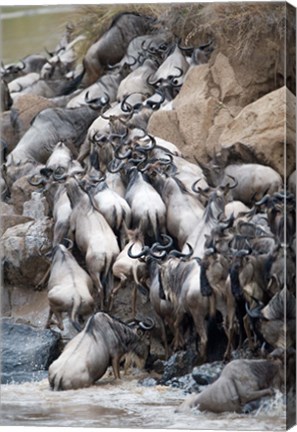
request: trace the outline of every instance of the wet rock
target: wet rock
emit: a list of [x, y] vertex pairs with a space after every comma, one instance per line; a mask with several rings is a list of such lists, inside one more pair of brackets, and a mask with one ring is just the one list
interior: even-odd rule
[[197, 366], [193, 368], [192, 372], [192, 376], [196, 383], [202, 386], [205, 385], [211, 384], [213, 382], [219, 377], [224, 366], [223, 362], [214, 362], [212, 363], [206, 363], [200, 366]]
[[44, 275], [49, 265], [46, 259], [41, 255], [40, 250], [41, 246], [50, 248], [51, 244], [51, 239], [52, 223], [47, 217], [40, 220], [18, 225], [7, 229], [1, 239], [2, 254], [3, 260], [3, 274], [5, 282], [11, 285], [24, 286], [36, 286], [40, 281]]
[[2, 319], [1, 327], [2, 335], [2, 360], [1, 383], [7, 383], [16, 382], [18, 383], [35, 380], [43, 379], [46, 375], [46, 371], [51, 363], [59, 356], [61, 351], [60, 342], [60, 335], [52, 330], [40, 330], [28, 325], [16, 323], [9, 319]]
[[179, 377], [187, 374], [191, 372], [195, 364], [197, 364], [198, 357], [196, 352], [191, 351], [179, 351], [171, 356], [168, 361], [164, 362], [164, 372], [161, 379], [161, 383], [166, 383], [173, 378]]
[[199, 393], [201, 390], [199, 386], [193, 378], [191, 374], [188, 374], [181, 377], [175, 377], [170, 380], [166, 381], [165, 385], [184, 390], [185, 393]]
[[158, 384], [158, 380], [155, 380], [157, 379], [151, 377], [147, 377], [147, 378], [142, 379], [138, 381], [138, 384], [145, 387], [152, 387], [157, 385]]

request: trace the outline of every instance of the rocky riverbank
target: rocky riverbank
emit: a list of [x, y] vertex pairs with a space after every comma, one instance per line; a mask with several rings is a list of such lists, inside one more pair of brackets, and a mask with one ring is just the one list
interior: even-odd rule
[[[149, 74], [145, 71], [138, 79], [145, 88], [141, 92], [135, 75], [126, 91], [129, 76], [138, 68], [126, 58], [128, 40], [119, 59], [100, 57], [90, 39], [80, 55], [73, 47], [88, 39], [80, 27], [67, 24], [64, 38], [51, 57], [44, 55], [38, 72], [24, 72], [29, 66], [24, 57], [22, 65], [6, 66], [2, 72], [2, 81], [6, 82], [10, 97], [2, 101], [1, 134], [3, 164], [2, 168], [1, 241], [3, 264], [2, 317], [2, 383], [36, 381], [44, 378], [48, 367], [60, 354], [65, 344], [76, 335], [69, 307], [64, 307], [64, 330], [49, 322], [48, 285], [41, 281], [50, 265], [48, 253], [71, 236], [75, 242], [72, 253], [80, 266], [92, 275], [88, 260], [79, 240], [67, 225], [67, 234], [56, 243], [58, 219], [57, 198], [49, 197], [46, 184], [50, 179], [60, 186], [72, 168], [80, 180], [92, 180], [90, 167], [98, 173], [98, 168], [107, 177], [111, 171], [121, 170], [122, 193], [132, 210], [129, 228], [136, 229], [136, 216], [127, 192], [131, 181], [126, 173], [135, 170], [162, 198], [166, 214], [164, 227], [158, 219], [158, 238], [150, 238], [143, 247], [142, 261], [150, 268], [150, 259], [156, 259], [161, 268], [161, 255], [168, 257], [173, 251], [183, 264], [187, 259], [184, 247], [187, 242], [179, 237], [183, 220], [172, 228], [168, 215], [176, 216], [184, 206], [172, 209], [157, 180], [176, 177], [180, 190], [192, 197], [199, 191], [201, 221], [205, 215], [212, 191], [224, 190], [224, 205], [216, 217], [212, 216], [221, 235], [230, 228], [227, 249], [222, 253], [206, 242], [214, 231], [205, 231], [200, 257], [204, 263], [211, 257], [219, 263], [219, 255], [228, 257], [229, 263], [222, 271], [225, 292], [217, 299], [217, 315], [211, 318], [210, 303], [204, 317], [207, 339], [205, 356], [199, 350], [203, 337], [195, 318], [205, 310], [194, 310], [187, 304], [175, 304], [178, 294], [171, 294], [161, 283], [157, 293], [160, 303], [166, 300], [172, 307], [165, 320], [170, 356], [166, 359], [161, 313], [150, 295], [154, 278], [146, 272], [138, 286], [136, 308], [138, 318], [151, 316], [157, 324], [151, 334], [151, 354], [146, 363], [151, 376], [140, 381], [141, 386], [160, 385], [178, 387], [189, 393], [198, 392], [218, 378], [224, 365], [223, 359], [228, 344], [228, 311], [234, 307], [234, 343], [228, 360], [236, 358], [261, 358], [260, 342], [269, 346], [267, 354], [284, 347], [280, 339], [273, 339], [266, 327], [256, 324], [260, 338], [254, 349], [235, 350], [242, 335], [242, 319], [246, 312], [244, 303], [234, 305], [227, 294], [227, 278], [234, 268], [234, 262], [247, 247], [231, 251], [231, 243], [239, 232], [241, 211], [226, 213], [227, 205], [240, 201], [247, 215], [268, 193], [271, 199], [282, 199], [277, 205], [278, 211], [283, 211], [284, 191], [294, 200], [296, 184], [295, 71], [292, 66], [295, 50], [292, 11], [289, 5], [247, 5], [241, 10], [240, 32], [233, 42], [236, 6], [213, 4], [199, 8], [200, 26], [193, 27], [193, 5], [163, 8], [158, 26], [166, 22], [166, 35], [160, 32], [162, 43], [155, 49], [152, 42], [140, 42], [135, 60], [140, 70], [146, 61], [152, 69]], [[260, 203], [255, 212], [266, 221], [254, 222], [254, 234], [245, 235], [252, 257], [272, 254], [261, 299], [263, 308], [284, 291], [283, 269], [270, 272], [272, 264], [282, 259], [276, 256], [276, 244], [283, 245], [283, 231], [275, 229], [275, 219]], [[260, 179], [260, 187], [248, 186], [248, 198], [238, 186], [238, 196], [227, 199], [226, 186], [223, 182], [223, 169], [233, 164], [260, 164], [270, 169], [276, 179], [275, 189], [269, 190], [271, 178]], [[133, 281], [129, 280], [116, 294], [111, 314], [126, 323], [133, 315], [132, 296]], [[49, 166], [49, 159], [60, 140], [67, 144], [71, 156], [66, 169], [60, 157], [57, 165]], [[118, 80], [117, 87], [93, 95], [90, 81], [95, 73], [98, 83], [102, 78]], [[250, 283], [241, 283], [250, 308], [255, 312], [259, 305], [252, 302], [258, 280], [254, 275]], [[185, 310], [181, 328], [188, 342], [183, 344], [174, 333], [176, 326], [171, 320]], [[246, 20], [260, 16], [257, 36], [248, 34], [244, 45]], [[251, 251], [260, 231], [272, 240], [265, 250]], [[203, 294], [201, 302], [211, 301], [222, 281], [212, 280], [211, 294]], [[160, 241], [165, 232], [175, 239], [169, 253]], [[175, 51], [174, 63], [164, 73], [161, 67]], [[133, 36], [141, 37], [155, 35], [154, 31], [149, 27]], [[283, 33], [277, 26], [280, 17], [287, 21], [287, 34]], [[290, 233], [290, 251], [295, 257], [295, 230]], [[293, 264], [291, 279], [286, 282], [291, 296], [296, 295], [291, 288], [295, 273]], [[176, 18], [183, 7], [188, 19], [183, 24]], [[113, 228], [119, 249], [123, 250], [119, 231]], [[142, 234], [149, 237], [154, 230], [147, 224]], [[24, 80], [34, 73], [36, 82], [26, 85]], [[84, 115], [75, 119], [73, 114], [83, 108]], [[101, 152], [105, 142], [113, 144], [106, 152]], [[285, 66], [284, 48], [286, 36], [288, 54]], [[268, 314], [268, 321], [274, 325], [276, 318]], [[105, 17], [106, 23], [113, 25], [118, 22]], [[110, 207], [104, 217], [112, 214], [116, 208]], [[167, 281], [164, 274], [160, 271], [159, 280]], [[289, 318], [293, 322], [295, 318], [295, 308]], [[194, 193], [191, 187], [194, 183], [199, 186]], [[41, 184], [35, 185], [32, 180], [38, 178]], [[155, 10], [149, 21], [158, 15]], [[214, 182], [217, 168], [221, 170]], [[293, 335], [289, 344], [294, 348]], [[126, 139], [120, 148], [118, 141]], [[94, 183], [99, 183], [98, 177], [93, 177]]]

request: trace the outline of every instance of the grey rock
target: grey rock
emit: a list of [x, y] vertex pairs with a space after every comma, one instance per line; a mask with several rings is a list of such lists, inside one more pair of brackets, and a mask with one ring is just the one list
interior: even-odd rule
[[173, 378], [182, 376], [187, 374], [191, 372], [193, 368], [197, 363], [198, 357], [197, 353], [190, 351], [179, 351], [174, 354], [170, 357], [168, 361], [164, 362], [164, 372], [161, 379], [161, 383], [165, 383]]
[[51, 330], [41, 330], [25, 324], [16, 323], [10, 319], [2, 319], [1, 327], [2, 335], [2, 344], [1, 348], [2, 352], [2, 365], [1, 383], [22, 382], [43, 379], [46, 375], [46, 371], [51, 363], [58, 357], [61, 351], [61, 336], [57, 333]]

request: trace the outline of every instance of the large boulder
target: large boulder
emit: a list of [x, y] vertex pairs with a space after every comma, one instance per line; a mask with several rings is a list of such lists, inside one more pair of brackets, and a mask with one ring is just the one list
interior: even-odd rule
[[[153, 134], [172, 142], [180, 149], [185, 157], [192, 158], [194, 157], [205, 164], [217, 149], [218, 139], [224, 128], [242, 109], [241, 93], [242, 89], [236, 80], [234, 73], [226, 57], [222, 55], [218, 55], [212, 67], [208, 64], [193, 67], [189, 71], [179, 94], [173, 101], [173, 109], [169, 111], [157, 111], [151, 117], [148, 126], [148, 131]], [[224, 71], [221, 77], [220, 71]]]
[[[38, 192], [36, 190], [36, 186], [31, 185], [28, 180], [29, 180], [31, 176], [36, 174], [38, 175], [40, 171], [41, 165], [38, 165], [27, 174], [24, 170], [24, 174], [20, 176], [17, 180], [13, 182], [11, 189], [11, 201], [14, 207], [17, 214], [23, 214], [24, 210], [24, 203], [32, 199], [32, 193]], [[25, 171], [25, 165], [24, 168]]]
[[8, 319], [3, 319], [1, 329], [2, 341], [1, 348], [2, 352], [1, 359], [1, 382], [4, 384], [14, 382], [18, 383], [32, 381], [37, 381], [43, 379], [47, 376], [47, 370], [49, 366], [61, 353], [61, 338], [60, 334], [51, 330], [41, 330], [25, 324], [16, 323], [12, 320]]
[[285, 86], [266, 95], [245, 107], [224, 129], [219, 138], [219, 145], [221, 150], [232, 154], [240, 159], [244, 159], [244, 154], [250, 152], [255, 157], [256, 161], [272, 167], [282, 176], [289, 175], [293, 172], [296, 164], [295, 159], [296, 131], [295, 127], [296, 121], [296, 114], [295, 110], [296, 102], [296, 98]]
[[41, 253], [41, 248], [45, 249], [50, 248], [52, 235], [52, 221], [47, 218], [29, 222], [11, 227], [6, 230], [1, 239], [4, 281], [11, 285], [35, 287], [40, 281], [44, 275], [48, 267], [48, 262]]

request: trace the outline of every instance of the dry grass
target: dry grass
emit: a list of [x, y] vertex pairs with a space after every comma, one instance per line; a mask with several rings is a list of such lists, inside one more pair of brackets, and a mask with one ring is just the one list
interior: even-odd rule
[[256, 42], [268, 38], [278, 45], [281, 50], [286, 27], [293, 32], [295, 31], [294, 25], [288, 21], [285, 14], [286, 10], [285, 2], [254, 3], [250, 2], [234, 3], [230, 2], [218, 3], [214, 3], [134, 4], [129, 4], [85, 6], [79, 6], [72, 18], [75, 28], [75, 34], [86, 34], [86, 43], [80, 45], [82, 55], [87, 49], [110, 25], [114, 16], [121, 12], [137, 12], [158, 18], [160, 28], [166, 27], [186, 45], [198, 45], [206, 42], [210, 39], [215, 39], [217, 46], [229, 44], [230, 55], [239, 59], [246, 58], [251, 55]]

